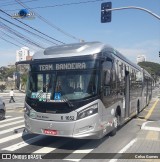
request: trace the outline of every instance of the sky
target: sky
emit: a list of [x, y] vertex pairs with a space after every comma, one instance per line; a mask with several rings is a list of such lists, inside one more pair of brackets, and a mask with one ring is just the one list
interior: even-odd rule
[[[60, 42], [67, 43], [75, 43], [82, 39], [87, 42], [94, 41], [99, 41], [110, 45], [120, 52], [130, 60], [136, 63], [136, 56], [145, 54], [147, 61], [160, 63], [159, 53], [160, 49], [160, 20], [154, 17], [148, 13], [141, 10], [131, 9], [112, 11], [112, 21], [109, 23], [101, 23], [101, 3], [108, 2], [104, 0], [0, 0], [0, 9], [6, 13], [12, 15], [19, 12], [21, 9], [30, 8], [29, 12], [35, 13], [35, 18], [30, 20], [28, 19], [19, 19], [24, 23], [30, 26], [51, 37], [45, 40], [35, 36], [34, 33], [38, 33], [26, 26], [18, 22], [0, 11], [0, 67], [15, 63], [16, 57], [16, 50], [18, 50], [24, 46], [28, 46], [32, 52], [42, 49], [25, 42], [25, 37], [35, 42], [44, 48], [55, 45], [55, 44], [60, 45]], [[160, 0], [111, 0], [112, 4], [112, 8], [135, 6], [145, 8], [160, 16]], [[33, 32], [30, 34], [1, 19], [2, 18], [26, 29]], [[23, 38], [21, 39], [9, 32], [8, 27], [21, 34], [23, 34]], [[46, 23], [40, 19], [45, 19]], [[6, 36], [4, 33], [8, 34], [10, 37]], [[17, 45], [10, 44], [9, 41]], [[53, 38], [59, 41], [53, 40]], [[7, 42], [3, 40], [7, 40]]]

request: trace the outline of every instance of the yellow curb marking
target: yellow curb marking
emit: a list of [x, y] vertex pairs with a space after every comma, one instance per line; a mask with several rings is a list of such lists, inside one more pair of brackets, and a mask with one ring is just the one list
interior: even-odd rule
[[157, 104], [159, 100], [158, 98], [151, 108], [145, 117], [146, 120], [148, 120], [152, 113]]

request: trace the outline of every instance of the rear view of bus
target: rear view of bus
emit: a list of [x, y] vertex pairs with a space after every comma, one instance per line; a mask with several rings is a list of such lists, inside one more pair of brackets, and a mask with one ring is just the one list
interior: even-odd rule
[[101, 58], [99, 55], [104, 47], [102, 43], [93, 42], [91, 43], [85, 43], [66, 45], [54, 47], [47, 48], [46, 50], [39, 52], [34, 55], [32, 60], [30, 64], [27, 87], [25, 105], [26, 109], [25, 116], [25, 125], [27, 130], [32, 133], [49, 135], [56, 136], [76, 138], [101, 138], [103, 134], [101, 125], [102, 121], [101, 116], [102, 118], [102, 103], [100, 99], [100, 91], [101, 87], [100, 82], [101, 78], [100, 74]]

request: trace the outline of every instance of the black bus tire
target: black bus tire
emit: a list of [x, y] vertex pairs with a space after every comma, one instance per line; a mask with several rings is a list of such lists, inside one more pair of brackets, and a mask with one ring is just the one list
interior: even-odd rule
[[110, 136], [114, 136], [116, 134], [119, 123], [118, 121], [120, 120], [120, 116], [119, 116], [116, 114], [113, 120], [113, 125], [114, 129], [110, 132]]

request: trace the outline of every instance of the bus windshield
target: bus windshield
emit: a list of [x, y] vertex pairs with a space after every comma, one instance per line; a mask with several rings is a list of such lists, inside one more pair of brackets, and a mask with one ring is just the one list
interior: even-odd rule
[[29, 75], [28, 79], [27, 90], [26, 92], [27, 96], [33, 99], [38, 99], [39, 101], [56, 102], [62, 102], [67, 99], [68, 100], [78, 100], [92, 97], [98, 94], [98, 74], [99, 74], [97, 70], [89, 69], [91, 70], [80, 70], [72, 71], [54, 71], [45, 73], [43, 72], [30, 72]]

